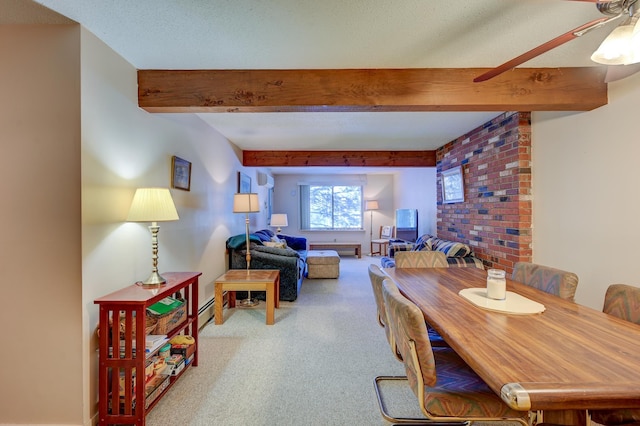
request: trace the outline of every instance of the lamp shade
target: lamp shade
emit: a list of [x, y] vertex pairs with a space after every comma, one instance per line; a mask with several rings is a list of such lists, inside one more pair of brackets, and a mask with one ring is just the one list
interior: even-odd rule
[[169, 189], [165, 188], [138, 188], [134, 195], [127, 219], [127, 221], [134, 222], [148, 222], [171, 221], [178, 220], [179, 217], [170, 193]]
[[379, 205], [377, 200], [368, 200], [366, 201], [365, 202], [365, 210], [369, 211], [370, 210], [377, 210], [379, 209]]
[[287, 227], [288, 225], [288, 219], [287, 214], [272, 214], [271, 217], [270, 221], [270, 225], [273, 227]]
[[234, 193], [233, 212], [236, 213], [254, 213], [259, 212], [259, 201], [257, 193]]

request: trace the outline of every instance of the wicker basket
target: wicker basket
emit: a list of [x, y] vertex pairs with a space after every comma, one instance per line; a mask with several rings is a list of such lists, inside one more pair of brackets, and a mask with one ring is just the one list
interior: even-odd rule
[[186, 304], [183, 303], [182, 305], [174, 310], [163, 315], [157, 315], [147, 312], [147, 317], [155, 318], [157, 322], [155, 329], [155, 334], [167, 334], [184, 322], [187, 319]]
[[[148, 315], [146, 316], [145, 335], [153, 334], [155, 332], [158, 320]], [[119, 323], [120, 339], [125, 339], [125, 317], [121, 315]], [[136, 327], [135, 316], [132, 322], [132, 338], [136, 338]], [[109, 317], [109, 329], [111, 330], [113, 326], [113, 319]], [[100, 327], [98, 326], [96, 333], [99, 338], [100, 336]]]
[[[145, 331], [145, 335], [152, 334], [155, 332], [158, 320], [148, 315], [146, 317]], [[124, 339], [125, 333], [125, 318], [121, 316], [120, 321], [120, 335], [121, 339]], [[132, 337], [135, 338], [136, 336], [136, 329], [135, 316], [132, 325]]]

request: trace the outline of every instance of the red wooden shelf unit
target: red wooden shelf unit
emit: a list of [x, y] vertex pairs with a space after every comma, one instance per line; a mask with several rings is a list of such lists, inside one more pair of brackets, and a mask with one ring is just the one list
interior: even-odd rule
[[181, 334], [192, 335], [195, 341], [195, 350], [192, 360], [187, 367], [198, 366], [198, 278], [201, 272], [168, 272], [161, 274], [168, 282], [161, 286], [148, 287], [135, 284], [99, 298], [93, 302], [99, 305], [99, 403], [99, 425], [122, 424], [144, 425], [146, 415], [188, 368], [174, 376], [170, 376], [157, 391], [149, 395], [145, 395], [145, 372], [146, 362], [154, 353], [146, 353], [145, 342], [146, 308], [170, 295], [184, 300], [187, 313], [185, 320], [168, 333], [168, 338]]

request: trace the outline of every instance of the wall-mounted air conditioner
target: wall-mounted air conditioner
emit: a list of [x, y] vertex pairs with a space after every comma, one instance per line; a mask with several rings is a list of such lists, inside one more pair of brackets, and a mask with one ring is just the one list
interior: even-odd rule
[[274, 186], [274, 178], [271, 176], [264, 173], [258, 172], [257, 177], [257, 181], [259, 186], [264, 186], [268, 188], [273, 188]]

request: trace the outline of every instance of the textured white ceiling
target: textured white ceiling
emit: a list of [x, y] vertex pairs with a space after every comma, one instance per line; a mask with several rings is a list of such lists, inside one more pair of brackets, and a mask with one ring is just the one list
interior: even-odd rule
[[[602, 17], [591, 2], [552, 0], [210, 0], [36, 0], [42, 4], [82, 24], [138, 69], [252, 69], [493, 67], [539, 44], [595, 18]], [[460, 136], [499, 113], [373, 113], [285, 113], [269, 114], [239, 113], [198, 114], [242, 149], [432, 149]], [[530, 67], [595, 66], [588, 58], [616, 24], [610, 24], [525, 63]], [[0, 0], [10, 4], [16, 0]]]
[[[375, 68], [410, 67], [493, 67], [534, 46], [600, 15], [593, 3], [555, 0], [220, 0], [37, 0], [42, 4], [82, 24], [139, 69]], [[606, 34], [606, 29], [598, 34], [586, 36], [530, 62], [529, 66], [551, 66], [592, 65], [589, 56]]]

